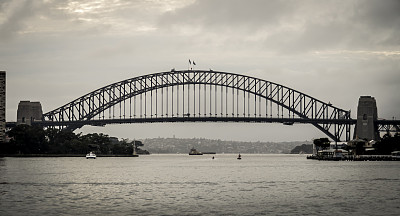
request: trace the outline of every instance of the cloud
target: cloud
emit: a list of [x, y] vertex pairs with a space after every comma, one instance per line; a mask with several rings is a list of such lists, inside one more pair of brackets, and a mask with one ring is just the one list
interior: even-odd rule
[[251, 31], [262, 28], [266, 26], [279, 24], [284, 16], [281, 14], [289, 14], [293, 9], [292, 5], [282, 1], [274, 1], [252, 0], [248, 1], [234, 0], [219, 0], [217, 1], [209, 0], [197, 1], [185, 7], [165, 13], [160, 17], [158, 25], [161, 28], [173, 29], [188, 28], [202, 28], [204, 32], [211, 31], [216, 32], [221, 31], [234, 31], [244, 29]]
[[93, 1], [25, 1], [21, 0], [2, 3], [0, 9], [5, 18], [0, 23], [0, 37], [9, 39], [18, 33], [41, 33], [47, 36], [63, 33], [90, 34], [94, 36], [107, 34], [111, 37], [122, 37], [138, 35], [149, 32], [156, 34], [166, 35], [185, 36], [187, 41], [191, 40], [200, 46], [211, 44], [216, 46], [237, 49], [259, 49], [278, 54], [299, 54], [306, 52], [329, 50], [357, 49], [372, 50], [399, 49], [400, 39], [400, 3], [395, 0], [388, 0], [383, 3], [369, 0], [336, 1], [317, 1], [313, 0], [299, 1], [282, 0], [270, 1], [257, 0], [243, 1], [239, 0], [167, 1], [125, 1], [121, 0]]
[[166, 13], [159, 17], [158, 28], [190, 36], [200, 35], [211, 38], [216, 41], [224, 40], [223, 46], [229, 46], [233, 43], [249, 45], [253, 42], [267, 50], [282, 54], [289, 54], [327, 50], [356, 49], [373, 50], [398, 49], [400, 44], [400, 12], [399, 1], [387, 1], [383, 2], [371, 1], [335, 1], [260, 1], [256, 0], [250, 1], [198, 1], [186, 7]]
[[367, 41], [374, 45], [389, 49], [399, 49], [400, 43], [400, 1], [396, 0], [378, 1], [367, 0], [365, 1], [358, 1], [355, 6], [355, 10], [354, 21], [358, 24], [360, 29], [365, 29], [364, 32], [365, 34], [358, 36], [363, 36], [369, 40]]
[[375, 1], [373, 0], [366, 0], [362, 1], [356, 1], [354, 8], [355, 12], [355, 18], [361, 23], [363, 23], [375, 29], [379, 29], [398, 28], [400, 27], [400, 12], [399, 14], [400, 8], [400, 1], [396, 0]]
[[35, 11], [33, 2], [29, 0], [25, 1], [13, 1], [3, 2], [0, 7], [1, 11], [0, 12], [4, 17], [0, 25], [0, 38], [4, 40], [11, 38], [14, 34], [21, 30], [25, 29], [25, 20], [34, 15]]
[[2, 1], [0, 5], [0, 38], [11, 40], [17, 36], [22, 36], [41, 35], [45, 37], [54, 35], [79, 33], [77, 34], [90, 34], [95, 35], [108, 33], [114, 35], [121, 35], [131, 33], [131, 32], [152, 30], [152, 17], [164, 10], [166, 6], [156, 1], [124, 1], [120, 0], [88, 1], [84, 0], [78, 1], [66, 1], [62, 0], [44, 1], [40, 0], [36, 1], [30, 0], [12, 0], [8, 1]]

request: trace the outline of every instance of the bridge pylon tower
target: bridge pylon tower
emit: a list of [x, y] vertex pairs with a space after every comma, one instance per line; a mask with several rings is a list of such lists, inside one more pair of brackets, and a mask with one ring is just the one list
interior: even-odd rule
[[355, 128], [354, 137], [355, 138], [365, 139], [370, 140], [379, 140], [380, 138], [378, 128], [376, 122], [378, 118], [378, 115], [376, 101], [374, 97], [368, 96], [361, 96], [359, 99], [357, 111], [357, 123]]

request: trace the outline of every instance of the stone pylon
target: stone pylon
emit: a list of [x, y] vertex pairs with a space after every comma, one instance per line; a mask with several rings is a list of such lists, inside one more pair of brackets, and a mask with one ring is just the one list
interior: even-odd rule
[[35, 121], [41, 121], [42, 119], [42, 108], [40, 102], [20, 101], [18, 105], [17, 116], [17, 124], [25, 124], [30, 125]]
[[375, 121], [378, 118], [376, 101], [374, 97], [368, 96], [360, 96], [357, 111], [357, 123], [355, 129], [354, 138], [364, 139], [371, 140], [379, 140], [380, 138], [378, 130]]

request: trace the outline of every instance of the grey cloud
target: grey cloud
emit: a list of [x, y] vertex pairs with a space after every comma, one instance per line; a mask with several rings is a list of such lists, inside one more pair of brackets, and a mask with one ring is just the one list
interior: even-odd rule
[[291, 45], [295, 44], [294, 48], [299, 48], [299, 51], [304, 50], [345, 49], [377, 50], [382, 49], [390, 49], [388, 50], [398, 49], [400, 44], [400, 12], [400, 1], [395, 0], [381, 1], [374, 1], [367, 0], [363, 1], [331, 1], [332, 8], [328, 9], [326, 5], [319, 5], [313, 8], [309, 4], [307, 8], [312, 8], [315, 10], [323, 10], [318, 19], [312, 19], [308, 14], [300, 14], [306, 21], [303, 26], [304, 31], [294, 32]]
[[[110, 29], [110, 23], [115, 23], [114, 20], [109, 21], [110, 17], [117, 17], [118, 13], [118, 9], [121, 9], [121, 5], [111, 5], [107, 8], [101, 7], [89, 13], [73, 13], [74, 8], [70, 8], [73, 1], [56, 0], [48, 1], [20, 0], [22, 1], [10, 1], [0, 4], [0, 16], [2, 13], [5, 17], [2, 22], [0, 21], [0, 38], [7, 39], [11, 39], [21, 32], [29, 32], [29, 35], [38, 34], [46, 37], [50, 35], [57, 35], [61, 32], [71, 34], [91, 34], [95, 35], [102, 31]], [[79, 9], [80, 4], [93, 3], [89, 1], [78, 1], [76, 9]], [[93, 20], [97, 22], [89, 22], [86, 20]]]
[[7, 1], [0, 1], [0, 12], [1, 14], [4, 10], [4, 9], [8, 3]]
[[398, 47], [400, 40], [400, 6], [400, 1], [393, 0], [383, 1], [372, 1], [368, 0], [362, 1], [317, 1], [312, 0], [308, 1], [197, 1], [193, 4], [181, 9], [167, 13], [161, 16], [158, 24], [160, 29], [176, 30], [188, 28], [201, 29], [202, 34], [217, 37], [226, 37], [225, 45], [232, 42], [233, 38], [238, 45], [257, 34], [264, 34], [262, 41], [264, 45], [264, 49], [273, 50], [280, 53], [297, 53], [329, 49], [366, 49], [371, 50]]
[[369, 26], [373, 29], [398, 28], [400, 27], [400, 1], [396, 0], [388, 0], [380, 1], [368, 0], [363, 1], [357, 1], [354, 8], [355, 12], [355, 17], [360, 23], [364, 23]]
[[317, 50], [321, 51], [327, 49], [339, 49], [344, 47], [347, 40], [348, 40], [349, 34], [351, 34], [351, 28], [348, 26], [342, 24], [342, 23], [333, 22], [331, 23], [309, 23], [301, 33], [295, 34], [289, 39], [289, 41], [279, 48], [280, 52], [288, 54], [298, 53]]
[[193, 4], [175, 11], [169, 12], [160, 17], [159, 27], [167, 27], [183, 25], [190, 25], [196, 27], [201, 27], [206, 30], [209, 28], [215, 28], [211, 30], [217, 31], [220, 28], [230, 28], [234, 29], [241, 28], [259, 28], [268, 24], [277, 24], [284, 14], [290, 14], [293, 8], [291, 4], [287, 4], [293, 1], [275, 1], [253, 0], [246, 1], [236, 0], [207, 0], [203, 1], [197, 1]]
[[12, 8], [14, 2], [10, 2], [2, 4], [1, 9], [4, 14], [7, 10], [10, 14], [11, 13], [0, 26], [0, 38], [4, 39], [8, 39], [13, 36], [16, 32], [20, 31], [24, 26], [24, 21], [30, 17], [34, 14], [33, 2], [29, 0], [28, 1], [24, 1], [20, 4], [16, 5], [15, 8]]
[[[354, 1], [348, 2], [347, 7], [351, 9], [346, 12], [343, 16], [344, 17], [342, 25], [347, 27], [348, 31], [343, 32], [346, 36], [347, 40], [341, 42], [346, 42], [347, 48], [376, 50], [383, 49], [395, 50], [399, 48], [400, 42], [400, 12], [400, 1], [394, 0], [377, 1], [369, 0], [363, 0], [361, 1]], [[340, 29], [332, 28], [333, 31], [340, 31]]]
[[0, 5], [0, 14], [4, 14], [5, 17], [3, 22], [0, 25], [0, 38], [5, 39], [11, 39], [19, 34], [17, 33], [28, 31], [33, 32], [37, 29], [44, 28], [49, 28], [53, 27], [51, 22], [59, 20], [69, 20], [69, 17], [59, 8], [63, 8], [69, 2], [58, 0], [47, 2], [42, 1], [26, 0], [21, 0], [19, 1], [9, 1]]

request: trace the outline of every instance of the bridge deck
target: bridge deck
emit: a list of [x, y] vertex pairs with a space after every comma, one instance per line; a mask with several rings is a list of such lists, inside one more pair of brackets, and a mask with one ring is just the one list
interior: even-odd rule
[[118, 119], [108, 119], [80, 121], [73, 121], [55, 122], [51, 121], [35, 122], [35, 124], [46, 126], [55, 126], [82, 125], [100, 125], [113, 124], [136, 123], [145, 123], [168, 122], [232, 122], [265, 123], [280, 123], [287, 124], [300, 123], [305, 124], [309, 123], [326, 124], [356, 124], [356, 120], [352, 119], [310, 119], [288, 118], [273, 118], [251, 117], [166, 117], [155, 117], [151, 118], [140, 118]]

